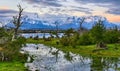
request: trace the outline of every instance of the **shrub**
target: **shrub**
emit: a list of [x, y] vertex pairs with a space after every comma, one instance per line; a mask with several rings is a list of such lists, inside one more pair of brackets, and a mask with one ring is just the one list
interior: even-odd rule
[[78, 44], [83, 45], [88, 45], [92, 44], [92, 43], [89, 33], [83, 33], [85, 34], [81, 35], [79, 41], [78, 39]]
[[65, 36], [64, 36], [60, 39], [60, 43], [65, 46], [68, 46], [70, 42], [69, 38]]
[[51, 41], [51, 37], [47, 37], [49, 38], [44, 38], [44, 41]]
[[21, 37], [17, 38], [17, 40], [11, 42], [10, 40], [6, 45], [3, 46], [3, 51], [0, 52], [3, 53], [5, 58], [4, 57], [4, 62], [7, 58], [7, 61], [11, 61], [18, 60], [22, 61], [22, 62], [26, 60], [26, 55], [21, 54], [19, 51], [23, 44], [25, 45], [25, 43], [26, 39], [23, 37]]
[[119, 41], [120, 33], [119, 31], [111, 30], [110, 30], [106, 32], [105, 35], [105, 42], [108, 43], [117, 43]]
[[97, 45], [101, 42], [104, 42], [104, 39], [105, 35], [104, 35], [106, 31], [106, 27], [104, 26], [103, 21], [99, 20], [95, 25], [96, 26], [92, 26], [94, 27], [90, 30], [90, 33], [93, 39], [94, 43], [98, 44]]
[[0, 39], [3, 37], [8, 37], [9, 36], [9, 32], [7, 32], [4, 28], [0, 28]]
[[36, 37], [33, 38], [36, 40], [40, 39], [39, 38], [38, 34]]

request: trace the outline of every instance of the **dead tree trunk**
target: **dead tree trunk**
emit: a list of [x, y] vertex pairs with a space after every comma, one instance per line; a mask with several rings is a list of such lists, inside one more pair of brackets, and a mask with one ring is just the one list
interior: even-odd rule
[[82, 33], [83, 29], [82, 24], [84, 23], [85, 19], [85, 17], [82, 17], [80, 20], [79, 25], [80, 23], [79, 27], [79, 31], [78, 31], [80, 35]]
[[17, 8], [18, 6], [19, 12], [18, 16], [13, 16], [13, 23], [15, 26], [14, 31], [13, 40], [17, 38], [19, 28], [21, 25], [22, 24], [21, 19], [23, 10], [25, 10], [20, 6], [22, 5], [18, 5]]
[[59, 38], [58, 34], [59, 30], [59, 24], [56, 20], [55, 23], [54, 23], [56, 28], [56, 32], [54, 33], [56, 33], [56, 37]]
[[4, 61], [5, 57], [3, 52], [1, 52], [2, 59], [0, 60]]

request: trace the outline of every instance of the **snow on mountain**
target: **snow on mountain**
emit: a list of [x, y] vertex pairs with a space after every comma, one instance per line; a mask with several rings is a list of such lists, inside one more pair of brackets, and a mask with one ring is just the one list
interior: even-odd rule
[[[33, 13], [35, 14], [26, 15], [22, 17], [23, 24], [21, 25], [20, 29], [24, 30], [31, 29], [55, 29], [55, 21], [56, 23], [57, 21], [56, 25], [57, 23], [59, 27], [59, 29], [67, 29], [71, 28], [78, 29], [80, 25], [79, 24], [80, 20], [82, 17], [71, 16], [65, 15], [60, 15], [62, 14], [56, 15], [48, 15], [50, 14], [40, 15], [40, 17], [37, 13]], [[97, 16], [87, 16], [84, 18], [86, 18], [83, 24], [82, 23], [82, 27], [86, 28], [87, 29], [91, 29], [99, 19], [101, 19], [106, 27], [108, 28], [112, 28], [112, 27], [116, 26], [116, 24], [110, 23], [105, 17]], [[14, 26], [11, 22], [6, 25], [6, 26], [13, 27], [14, 27]]]

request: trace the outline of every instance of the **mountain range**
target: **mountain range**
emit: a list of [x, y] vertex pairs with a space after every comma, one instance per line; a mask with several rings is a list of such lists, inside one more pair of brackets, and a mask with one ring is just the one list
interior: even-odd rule
[[[45, 18], [42, 17], [37, 14], [32, 14], [32, 17], [30, 14], [29, 16], [27, 15], [23, 16], [21, 21], [23, 22], [23, 23], [20, 28], [22, 30], [28, 30], [37, 29], [35, 30], [44, 29], [56, 29], [56, 27], [57, 25], [59, 29], [63, 29], [65, 30], [70, 28], [77, 29], [81, 26], [80, 25], [79, 23], [83, 17], [69, 16], [59, 17], [61, 16], [55, 16], [54, 18], [50, 16], [49, 16]], [[82, 25], [82, 27], [83, 27], [87, 29], [91, 29], [96, 23], [100, 18], [103, 22], [103, 23], [106, 27], [107, 28], [114, 28], [112, 27], [116, 26], [120, 27], [120, 23], [112, 23], [108, 21], [105, 17], [97, 16], [86, 16], [84, 17], [85, 19]], [[9, 27], [15, 27], [13, 23], [12, 22], [12, 21], [8, 23], [4, 26]]]

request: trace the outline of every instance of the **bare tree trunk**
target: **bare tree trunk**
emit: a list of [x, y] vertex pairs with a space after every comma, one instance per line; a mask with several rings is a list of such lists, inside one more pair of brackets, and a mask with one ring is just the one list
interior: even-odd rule
[[79, 34], [81, 34], [83, 30], [82, 24], [84, 23], [85, 19], [85, 18], [84, 16], [81, 20], [80, 18], [80, 22], [79, 25], [80, 23], [79, 30]]
[[14, 30], [14, 34], [13, 35], [12, 40], [15, 40], [16, 39], [18, 34], [18, 30], [21, 25], [23, 22], [21, 22], [22, 13], [24, 9], [20, 6], [22, 5], [18, 5], [19, 12], [18, 16], [13, 16], [13, 22], [15, 26]]
[[12, 39], [12, 41], [16, 40], [14, 39], [15, 37], [13, 34]]
[[54, 22], [56, 23], [54, 23], [56, 27], [55, 31], [56, 29], [56, 37], [59, 38], [58, 34], [59, 30], [59, 25], [57, 21]]
[[2, 53], [1, 51], [2, 61], [4, 61], [5, 57], [3, 51]]

